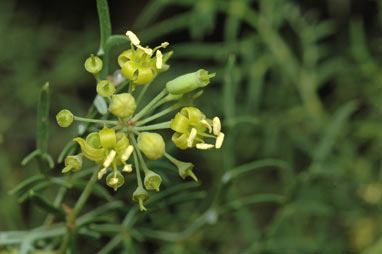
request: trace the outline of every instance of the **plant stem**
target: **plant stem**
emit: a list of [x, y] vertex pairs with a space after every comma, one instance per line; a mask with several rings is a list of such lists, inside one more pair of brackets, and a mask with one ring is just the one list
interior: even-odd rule
[[135, 139], [133, 135], [131, 133], [129, 136], [134, 146], [134, 150], [133, 153], [135, 166], [137, 178], [137, 182], [139, 187], [143, 187], [142, 181], [139, 168], [139, 162], [137, 156], [137, 152], [136, 152], [138, 148], [136, 144], [135, 142], [134, 144]]
[[168, 93], [167, 89], [163, 89], [152, 101], [148, 104], [138, 113], [132, 118], [132, 121], [137, 121], [149, 111], [153, 105], [157, 102], [164, 96]]
[[140, 126], [145, 124], [146, 123], [154, 120], [158, 118], [175, 110], [178, 108], [177, 104], [174, 104], [166, 109], [143, 120], [136, 123], [136, 126]]
[[77, 121], [93, 123], [110, 124], [117, 125], [118, 123], [118, 121], [106, 120], [93, 119], [78, 117], [79, 116], [74, 116], [74, 120]]
[[67, 229], [59, 251], [60, 254], [65, 254], [70, 238], [71, 232], [72, 234], [72, 230], [71, 228], [74, 224], [77, 217], [83, 208], [87, 200], [91, 194], [95, 184], [96, 184], [97, 180], [97, 175], [98, 171], [96, 170], [95, 169], [90, 179], [85, 188], [81, 194], [80, 198], [77, 201], [71, 213], [68, 215], [67, 220]]
[[140, 103], [144, 95], [152, 83], [151, 81], [150, 83], [144, 86], [139, 95], [137, 99], [136, 103], [137, 107]]
[[166, 129], [170, 128], [171, 124], [172, 121], [166, 121], [168, 122], [164, 122], [156, 124], [146, 126], [138, 127], [134, 127], [135, 130], [140, 131], [155, 130], [162, 129]]
[[134, 136], [132, 136], [132, 142], [135, 148], [136, 147], [138, 148], [136, 149], [140, 162], [141, 160], [142, 168], [145, 174], [147, 174], [148, 169], [146, 165], [140, 150], [139, 149], [137, 145], [137, 144], [136, 140]]

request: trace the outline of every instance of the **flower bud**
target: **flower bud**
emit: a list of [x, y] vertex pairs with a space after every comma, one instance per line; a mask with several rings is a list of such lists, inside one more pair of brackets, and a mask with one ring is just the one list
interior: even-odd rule
[[74, 117], [72, 113], [69, 110], [63, 109], [56, 115], [56, 119], [59, 126], [65, 128], [71, 125], [74, 119]]
[[110, 188], [111, 186], [114, 190], [115, 191], [124, 184], [125, 180], [122, 174], [118, 171], [113, 171], [115, 172], [111, 172], [106, 178], [106, 183]]
[[145, 211], [147, 210], [142, 203], [149, 199], [149, 195], [147, 191], [141, 186], [138, 186], [136, 190], [134, 191], [133, 196], [133, 200], [139, 202], [140, 209], [141, 211]]
[[163, 156], [165, 152], [165, 143], [161, 135], [156, 133], [144, 132], [139, 135], [138, 140], [138, 147], [145, 155], [148, 159], [152, 160], [156, 160]]
[[82, 167], [82, 156], [80, 153], [79, 155], [73, 156], [67, 156], [65, 159], [65, 167], [62, 171], [62, 173], [66, 173], [70, 171], [79, 171]]
[[149, 190], [154, 190], [159, 191], [159, 188], [162, 181], [162, 178], [156, 173], [150, 170], [147, 170], [145, 173], [144, 184], [146, 189]]
[[108, 97], [114, 94], [115, 90], [116, 90], [112, 82], [108, 80], [103, 80], [99, 82], [98, 81], [97, 87], [96, 89], [98, 94], [103, 97]]
[[209, 74], [207, 73], [209, 72], [203, 69], [198, 70], [198, 71], [180, 76], [171, 81], [167, 82], [166, 87], [168, 91], [172, 94], [183, 94], [199, 88], [207, 86], [210, 82], [209, 79], [215, 76], [215, 73]]
[[135, 112], [136, 106], [135, 100], [133, 96], [129, 93], [123, 93], [121, 94], [113, 95], [112, 98], [111, 102], [109, 106], [109, 111], [115, 115], [120, 118], [126, 118], [130, 116]]
[[84, 65], [86, 70], [90, 73], [95, 74], [99, 73], [102, 69], [103, 65], [102, 61], [98, 56], [94, 56], [92, 53], [91, 56], [88, 58], [86, 60]]

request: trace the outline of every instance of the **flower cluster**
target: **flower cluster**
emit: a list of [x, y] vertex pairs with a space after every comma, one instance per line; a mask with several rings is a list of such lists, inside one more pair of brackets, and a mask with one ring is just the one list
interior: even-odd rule
[[[173, 130], [172, 140], [179, 149], [195, 148], [204, 150], [214, 148], [219, 149], [222, 145], [225, 136], [221, 130], [221, 123], [218, 117], [211, 119], [207, 118], [199, 109], [193, 106], [193, 101], [203, 92], [190, 93], [195, 90], [207, 86], [215, 73], [210, 74], [203, 69], [180, 76], [168, 82], [159, 94], [143, 107], [138, 103], [152, 82], [158, 74], [170, 68], [166, 63], [172, 54], [172, 51], [163, 55], [160, 49], [168, 47], [169, 43], [165, 42], [153, 49], [142, 46], [137, 36], [132, 31], [127, 31], [126, 35], [131, 43], [131, 48], [124, 51], [118, 57], [118, 62], [120, 69], [115, 72], [117, 76], [102, 80], [99, 75], [103, 67], [103, 63], [100, 57], [92, 55], [85, 61], [85, 68], [88, 72], [93, 74], [97, 82], [96, 90], [98, 95], [108, 106], [108, 113], [99, 119], [85, 118], [73, 115], [68, 109], [61, 110], [56, 117], [59, 127], [68, 127], [75, 121], [93, 123], [98, 131], [89, 133], [84, 137], [77, 137], [73, 140], [80, 146], [81, 152], [76, 155], [68, 155], [65, 160], [65, 167], [61, 172], [66, 173], [71, 171], [75, 172], [81, 169], [83, 156], [99, 166], [98, 172], [98, 179], [102, 179], [106, 175], [106, 184], [116, 190], [124, 185], [125, 179], [124, 173], [132, 173], [134, 168], [137, 179], [137, 187], [133, 195], [133, 200], [137, 201], [142, 211], [146, 210], [144, 203], [149, 197], [148, 189], [159, 191], [162, 180], [161, 176], [147, 167], [146, 160], [156, 160], [165, 157], [178, 168], [179, 175], [183, 179], [189, 176], [196, 181], [198, 180], [193, 171], [194, 164], [178, 160], [166, 152], [166, 144], [162, 136], [155, 131], [162, 129], [169, 129]], [[178, 110], [171, 120], [164, 122], [148, 125], [147, 123]], [[139, 97], [133, 96], [137, 85], [145, 86], [140, 92]], [[173, 104], [156, 113], [154, 111], [167, 103]], [[211, 143], [206, 142], [207, 138], [216, 140]], [[144, 179], [140, 178], [143, 171]]]

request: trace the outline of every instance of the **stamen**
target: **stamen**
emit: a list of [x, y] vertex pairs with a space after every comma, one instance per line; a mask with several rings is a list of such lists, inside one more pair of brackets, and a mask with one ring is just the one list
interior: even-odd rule
[[161, 42], [161, 47], [164, 48], [166, 48], [169, 44], [169, 42], [163, 42], [162, 44]]
[[141, 45], [136, 45], [136, 47], [140, 49], [146, 53], [147, 55], [152, 56], [153, 50], [149, 48], [142, 47]]
[[162, 58], [163, 56], [160, 50], [157, 50], [156, 53], [156, 67], [157, 69], [161, 69], [162, 67]]
[[198, 143], [197, 145], [196, 143], [196, 148], [202, 150], [206, 150], [210, 149], [214, 147], [214, 145], [205, 143]]
[[214, 117], [213, 120], [213, 131], [214, 135], [219, 135], [219, 134], [221, 131], [221, 123], [219, 118], [218, 117]]
[[197, 132], [197, 131], [194, 127], [193, 129], [192, 127], [191, 132], [187, 140], [187, 145], [188, 147], [192, 147], [192, 145], [196, 136]]
[[127, 38], [128, 36], [130, 40], [135, 46], [138, 46], [140, 43], [140, 41], [136, 35], [131, 31], [127, 31], [126, 34]]
[[216, 149], [220, 149], [224, 140], [224, 136], [225, 136], [223, 132], [220, 132], [217, 137], [215, 145]]
[[212, 128], [210, 124], [204, 119], [202, 120], [201, 121], [202, 125], [203, 123], [208, 129], [210, 134], [212, 132]]
[[109, 183], [110, 185], [114, 185], [118, 183], [118, 178], [116, 177], [114, 177], [110, 179]]
[[108, 155], [106, 159], [103, 164], [103, 165], [105, 168], [109, 167], [112, 162], [114, 159], [116, 155], [116, 151], [112, 150], [111, 151]]
[[132, 153], [134, 149], [132, 145], [129, 145], [124, 152], [121, 157], [122, 161], [124, 162], [124, 161], [128, 160]]
[[102, 168], [98, 173], [98, 179], [100, 180], [103, 176], [104, 175], [107, 173], [107, 168], [105, 167], [106, 168]]
[[132, 164], [126, 164], [122, 170], [124, 172], [132, 172]]

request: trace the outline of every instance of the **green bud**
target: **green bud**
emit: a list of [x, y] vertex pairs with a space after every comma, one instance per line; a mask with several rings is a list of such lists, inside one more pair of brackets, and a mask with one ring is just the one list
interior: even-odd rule
[[146, 189], [149, 190], [154, 190], [159, 191], [159, 188], [162, 181], [162, 178], [156, 173], [150, 170], [146, 170], [145, 174], [144, 183]]
[[103, 97], [108, 97], [114, 94], [115, 90], [116, 90], [112, 82], [108, 80], [103, 80], [99, 82], [98, 81], [97, 87], [96, 89], [98, 94]]
[[67, 156], [65, 159], [65, 167], [62, 171], [62, 173], [66, 173], [70, 171], [79, 171], [82, 167], [82, 154], [77, 154], [79, 155], [71, 156]]
[[90, 73], [95, 74], [99, 73], [102, 69], [103, 65], [102, 61], [98, 56], [94, 56], [92, 53], [91, 56], [88, 58], [86, 60], [84, 65], [86, 70]]
[[140, 209], [141, 211], [145, 211], [147, 210], [142, 203], [149, 199], [149, 195], [147, 191], [141, 186], [138, 186], [136, 190], [134, 191], [133, 196], [133, 200], [139, 202]]
[[122, 174], [118, 171], [114, 171], [109, 174], [108, 175], [106, 178], [106, 183], [108, 186], [113, 188], [115, 192], [116, 190], [124, 184], [125, 180]]
[[69, 110], [63, 109], [56, 115], [56, 119], [59, 126], [64, 128], [69, 127], [72, 123], [74, 119], [74, 117], [72, 113]]
[[165, 143], [161, 135], [156, 133], [146, 132], [144, 132], [139, 135], [138, 140], [138, 147], [145, 155], [148, 159], [152, 160], [156, 160], [162, 157], [165, 152]]
[[136, 106], [135, 100], [133, 96], [129, 93], [121, 93], [123, 94], [113, 95], [112, 98], [111, 102], [109, 106], [109, 111], [115, 115], [120, 118], [126, 118], [130, 116], [135, 112]]
[[215, 76], [215, 73], [209, 74], [207, 73], [209, 72], [203, 69], [198, 70], [198, 71], [180, 76], [171, 81], [167, 82], [166, 87], [169, 92], [176, 95], [178, 94], [182, 94], [195, 90], [195, 89], [207, 86], [210, 82], [210, 80], [209, 79]]

